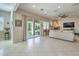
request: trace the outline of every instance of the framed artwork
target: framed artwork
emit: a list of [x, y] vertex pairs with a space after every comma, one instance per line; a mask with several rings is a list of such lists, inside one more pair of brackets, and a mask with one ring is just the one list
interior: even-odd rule
[[17, 27], [21, 27], [22, 25], [22, 20], [15, 20], [15, 26]]

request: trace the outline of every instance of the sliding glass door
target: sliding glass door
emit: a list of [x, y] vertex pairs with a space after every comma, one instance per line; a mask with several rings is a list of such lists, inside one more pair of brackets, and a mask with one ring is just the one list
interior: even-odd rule
[[40, 34], [40, 22], [35, 20], [34, 23], [34, 34], [35, 36], [39, 36]]
[[33, 37], [33, 21], [27, 21], [26, 25], [27, 23], [26, 31], [27, 29], [26, 34], [27, 36], [25, 37], [29, 38]]
[[40, 36], [40, 22], [36, 20], [27, 20], [26, 25], [26, 35], [27, 39], [31, 39], [29, 38]]

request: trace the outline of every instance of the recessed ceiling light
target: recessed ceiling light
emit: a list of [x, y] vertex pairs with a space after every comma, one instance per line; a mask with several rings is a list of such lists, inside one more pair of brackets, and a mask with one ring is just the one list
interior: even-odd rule
[[47, 14], [46, 10], [44, 13]]
[[47, 12], [45, 10], [44, 14], [47, 15]]
[[9, 9], [12, 10], [12, 8]]
[[60, 8], [60, 5], [57, 7]]
[[12, 9], [11, 6], [10, 9]]
[[33, 8], [37, 7], [35, 6], [37, 5], [32, 5]]

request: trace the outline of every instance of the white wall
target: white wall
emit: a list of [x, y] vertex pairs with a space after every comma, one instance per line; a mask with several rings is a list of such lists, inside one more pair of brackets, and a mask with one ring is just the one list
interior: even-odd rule
[[22, 20], [22, 25], [23, 23], [23, 22], [21, 14], [17, 13], [14, 14], [13, 25], [13, 42], [17, 42], [22, 41], [23, 37], [23, 24], [22, 27], [16, 27], [15, 24], [15, 20]]
[[[37, 16], [37, 15], [27, 12], [23, 10], [19, 10], [21, 9], [17, 10], [14, 14], [13, 25], [13, 41], [14, 43], [17, 42], [23, 41], [24, 35], [23, 37], [24, 33], [24, 28], [25, 30], [24, 26], [24, 22], [25, 24], [24, 19], [25, 21], [24, 16], [26, 16], [26, 20], [29, 18], [34, 18], [38, 20], [42, 20], [41, 21], [45, 20], [45, 18]], [[15, 25], [15, 21], [16, 19], [21, 20], [22, 20], [22, 27], [16, 27]], [[42, 33], [42, 32], [41, 31], [41, 33]]]
[[[10, 27], [10, 25], [6, 23], [10, 21], [10, 13], [9, 12], [1, 11], [0, 12], [0, 17], [3, 17], [4, 19], [4, 29], [6, 27]], [[0, 31], [0, 40], [4, 40], [5, 39], [4, 36], [5, 29], [2, 31]]]
[[64, 18], [60, 20], [59, 19], [60, 27], [61, 29], [65, 29], [63, 27], [63, 23], [66, 22], [75, 22], [75, 28], [74, 29], [76, 30], [74, 31], [79, 33], [79, 19], [77, 18]]

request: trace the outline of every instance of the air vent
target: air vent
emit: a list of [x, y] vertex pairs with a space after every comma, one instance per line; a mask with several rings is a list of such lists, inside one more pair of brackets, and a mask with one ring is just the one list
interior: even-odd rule
[[72, 6], [78, 6], [79, 4], [79, 3], [76, 3], [72, 4]]
[[39, 9], [42, 11], [44, 11], [44, 9]]

